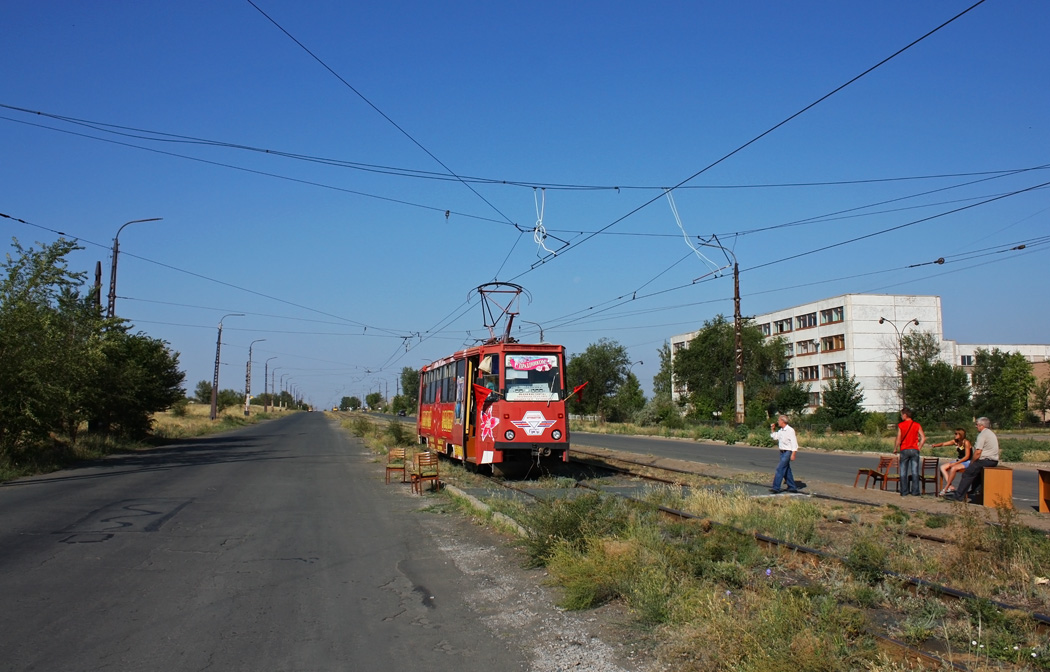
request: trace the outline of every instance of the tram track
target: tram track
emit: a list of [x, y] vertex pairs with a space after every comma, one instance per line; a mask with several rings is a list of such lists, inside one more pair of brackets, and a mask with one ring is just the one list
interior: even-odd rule
[[[1002, 609], [1025, 613], [1043, 629], [1050, 629], [1050, 615], [1030, 610], [1020, 606], [979, 596], [969, 592], [946, 586], [918, 577], [911, 577], [885, 569], [884, 576], [906, 583], [914, 590], [925, 589], [951, 599], [986, 599], [992, 604]], [[683, 511], [655, 504], [661, 512], [684, 519], [705, 520], [713, 524], [722, 525], [743, 534], [751, 534], [758, 542], [768, 546], [816, 557], [822, 560], [845, 564], [846, 558], [757, 532], [750, 532]], [[663, 467], [612, 457], [574, 450], [576, 454], [582, 453], [597, 458], [635, 464], [649, 469], [660, 470], [719, 480], [730, 480], [689, 471]], [[600, 466], [622, 474], [662, 483], [673, 483], [673, 481], [608, 465], [596, 465], [587, 463], [591, 467]], [[903, 530], [906, 536], [942, 544], [955, 544], [953, 540]], [[815, 498], [854, 503], [875, 508], [879, 505], [826, 495], [808, 495]], [[856, 524], [849, 518], [836, 518], [838, 522]], [[653, 505], [638, 499], [626, 497], [640, 504]], [[737, 480], [735, 482], [749, 483], [753, 485], [765, 485]], [[604, 493], [623, 497], [617, 493]]]
[[[669, 507], [650, 503], [618, 493], [612, 493], [581, 481], [576, 481], [574, 487], [610, 496], [618, 497], [642, 506], [655, 506], [661, 513], [680, 519], [701, 520], [706, 524], [724, 527], [745, 535], [751, 534], [761, 546], [782, 551], [791, 551], [813, 559], [814, 563], [830, 560], [843, 561], [837, 556], [812, 548], [759, 533], [750, 533], [728, 525]], [[966, 671], [970, 668], [960, 663], [946, 659], [932, 652], [921, 649], [869, 627], [865, 627], [860, 630], [873, 640], [884, 654], [895, 660], [907, 664], [918, 662], [925, 667]], [[481, 479], [494, 486], [512, 491], [536, 502], [545, 501], [543, 497], [513, 485], [500, 478], [478, 474]], [[668, 481], [657, 477], [649, 480], [660, 481]]]

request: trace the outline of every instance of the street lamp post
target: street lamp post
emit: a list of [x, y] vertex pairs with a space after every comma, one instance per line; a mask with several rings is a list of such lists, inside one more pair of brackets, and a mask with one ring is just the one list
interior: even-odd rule
[[919, 322], [917, 318], [905, 322], [902, 328], [898, 329], [893, 321], [883, 317], [879, 317], [879, 324], [888, 323], [893, 327], [896, 333], [898, 341], [898, 366], [900, 377], [900, 400], [902, 408], [905, 404], [905, 376], [903, 354], [903, 339], [904, 333], [908, 327], [913, 325], [918, 326]]
[[268, 411], [269, 405], [271, 401], [270, 397], [266, 396], [267, 392], [266, 386], [269, 379], [269, 375], [268, 364], [271, 360], [276, 358], [276, 356], [265, 360], [264, 367], [264, 413]]
[[235, 316], [244, 316], [244, 314], [226, 314], [220, 320], [218, 326], [218, 332], [216, 348], [216, 355], [214, 371], [213, 386], [211, 397], [210, 419], [215, 420], [217, 416], [217, 398], [219, 382], [220, 351], [221, 347], [221, 338], [223, 326], [223, 321], [226, 317]]
[[108, 299], [107, 317], [112, 319], [115, 315], [116, 287], [117, 264], [117, 260], [119, 249], [119, 236], [124, 227], [130, 224], [155, 221], [159, 221], [163, 218], [150, 218], [148, 219], [132, 220], [122, 225], [118, 230], [114, 238], [112, 256], [111, 275]]
[[250, 402], [251, 377], [252, 365], [252, 348], [254, 343], [264, 341], [267, 339], [256, 339], [249, 344], [249, 355], [247, 363], [246, 372], [245, 401], [244, 414], [247, 418], [250, 414], [249, 406]]
[[540, 324], [534, 322], [523, 320], [518, 320], [521, 322], [531, 324], [537, 326], [539, 329], [539, 335], [541, 343], [545, 342], [543, 334], [544, 333], [543, 328]]

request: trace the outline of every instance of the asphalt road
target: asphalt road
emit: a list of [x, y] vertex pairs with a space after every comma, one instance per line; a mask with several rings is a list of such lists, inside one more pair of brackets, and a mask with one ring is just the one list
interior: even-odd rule
[[469, 582], [427, 537], [418, 499], [390, 496], [363, 446], [336, 430], [321, 413], [300, 413], [223, 435], [101, 461], [95, 465], [0, 485], [0, 668], [12, 670], [200, 670], [303, 671], [420, 669], [463, 672], [523, 669], [522, 652], [495, 638], [460, 599]]
[[[695, 462], [755, 472], [760, 476], [765, 475], [771, 484], [779, 455], [777, 449], [737, 445], [718, 444], [684, 440], [573, 432], [571, 436], [573, 445], [583, 447], [588, 445], [613, 450]], [[797, 481], [822, 482], [853, 485], [858, 469], [877, 465], [877, 456], [873, 454], [832, 453], [805, 450], [804, 445], [792, 465], [792, 471]], [[1015, 508], [1022, 510], [1038, 509], [1038, 479], [1034, 468], [1004, 463], [1014, 469], [1013, 499]]]

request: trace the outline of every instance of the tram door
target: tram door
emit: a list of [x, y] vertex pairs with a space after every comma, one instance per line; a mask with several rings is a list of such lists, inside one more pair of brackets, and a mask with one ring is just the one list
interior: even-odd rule
[[466, 399], [464, 421], [464, 441], [465, 461], [477, 464], [476, 443], [476, 395], [473, 388], [477, 366], [479, 361], [478, 357], [473, 357], [468, 360], [464, 388], [464, 394]]

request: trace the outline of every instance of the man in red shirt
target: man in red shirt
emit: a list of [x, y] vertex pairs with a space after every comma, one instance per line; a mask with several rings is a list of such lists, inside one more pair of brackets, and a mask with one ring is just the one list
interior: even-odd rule
[[920, 452], [925, 443], [925, 436], [921, 425], [913, 420], [911, 409], [904, 407], [900, 412], [901, 418], [894, 447], [894, 453], [900, 452], [900, 480], [899, 487], [901, 496], [920, 496]]

